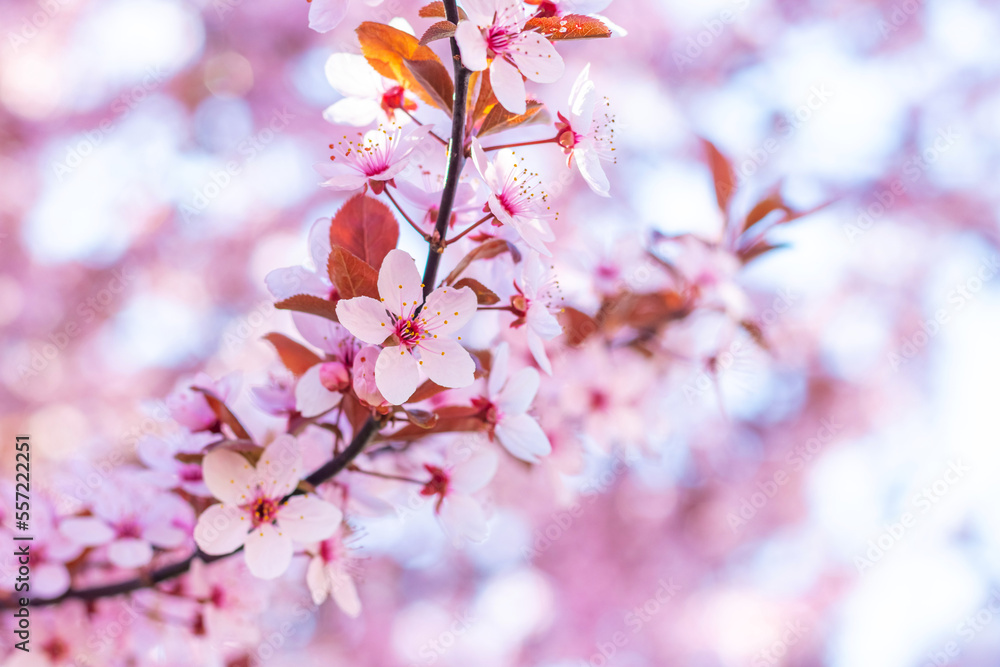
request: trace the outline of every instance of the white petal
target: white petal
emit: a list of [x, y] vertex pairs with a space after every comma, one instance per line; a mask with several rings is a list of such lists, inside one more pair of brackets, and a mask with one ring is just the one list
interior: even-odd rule
[[[383, 88], [382, 77], [371, 66], [363, 55], [346, 53], [334, 53], [327, 60], [325, 67], [325, 74], [331, 87], [345, 97], [374, 98], [381, 95]], [[339, 0], [345, 4], [347, 0]]]
[[257, 464], [257, 474], [269, 498], [277, 499], [285, 496], [294, 490], [302, 477], [304, 468], [301, 456], [301, 451], [295, 436], [284, 434], [275, 439], [272, 443], [265, 448]]
[[502, 106], [513, 114], [520, 115], [526, 113], [526, 90], [521, 74], [516, 67], [502, 58], [496, 57], [490, 66], [490, 82], [497, 99]]
[[487, 63], [487, 42], [479, 28], [474, 22], [468, 20], [460, 22], [456, 30], [455, 37], [462, 56], [462, 61], [466, 68], [473, 71], [481, 71], [486, 69]]
[[316, 220], [310, 229], [308, 240], [310, 257], [312, 258], [315, 269], [326, 276], [328, 259], [331, 252], [330, 232], [332, 221], [331, 217], [324, 217]]
[[469, 495], [482, 489], [492, 480], [496, 473], [499, 465], [499, 457], [493, 449], [480, 448], [469, 460], [458, 464], [451, 473], [451, 487], [459, 494]]
[[524, 414], [503, 419], [497, 426], [495, 430], [496, 437], [507, 450], [514, 456], [522, 460], [533, 463], [538, 463], [539, 457], [548, 455], [551, 451], [551, 446], [545, 433], [533, 418]]
[[194, 530], [194, 538], [200, 550], [210, 555], [221, 555], [231, 553], [243, 545], [251, 525], [246, 513], [231, 505], [216, 504], [209, 507], [200, 515]]
[[326, 574], [325, 564], [321, 558], [317, 556], [311, 559], [307, 569], [306, 578], [306, 582], [311, 594], [314, 604], [319, 605], [323, 603], [329, 594], [330, 590], [330, 582]]
[[108, 559], [117, 566], [124, 568], [135, 568], [144, 566], [151, 561], [153, 553], [151, 545], [144, 540], [133, 538], [124, 538], [113, 541], [108, 547]]
[[589, 71], [589, 63], [575, 83], [571, 93], [569, 110], [575, 131], [580, 134], [587, 134], [590, 130], [597, 101], [596, 85], [587, 78]]
[[558, 320], [548, 309], [543, 302], [534, 302], [529, 308], [526, 317], [526, 323], [529, 331], [533, 332], [545, 340], [549, 340], [563, 333], [563, 329]]
[[115, 532], [103, 521], [95, 517], [70, 517], [62, 520], [59, 526], [59, 531], [68, 539], [77, 544], [85, 546], [95, 546], [107, 543], [115, 538]]
[[436, 333], [445, 334], [457, 331], [467, 324], [476, 313], [478, 306], [478, 301], [475, 292], [469, 287], [456, 288], [452, 287], [442, 287], [437, 289], [429, 295], [420, 315], [424, 320], [424, 325], [427, 330]]
[[203, 462], [203, 480], [215, 497], [225, 503], [239, 505], [248, 501], [247, 496], [256, 484], [256, 470], [244, 457], [232, 451], [221, 449], [216, 449], [205, 455]]
[[519, 216], [511, 219], [511, 225], [528, 246], [545, 256], [551, 257], [551, 253], [548, 249], [545, 244], [554, 240], [554, 236], [551, 230], [544, 221], [537, 219], [527, 219]]
[[31, 575], [30, 585], [33, 596], [37, 598], [48, 599], [57, 597], [67, 591], [71, 582], [67, 568], [59, 563], [42, 563], [34, 566]]
[[341, 125], [349, 125], [357, 127], [365, 127], [375, 122], [379, 117], [382, 110], [379, 102], [369, 99], [352, 98], [343, 99], [327, 107], [323, 112], [323, 118], [330, 123]]
[[490, 163], [480, 142], [477, 137], [473, 137], [471, 143], [471, 154], [474, 163], [481, 176], [485, 179], [487, 178], [487, 172], [489, 171]]
[[421, 363], [420, 367], [431, 380], [444, 387], [457, 388], [469, 386], [474, 382], [475, 364], [470, 354], [457, 341], [447, 338], [431, 338], [421, 341], [419, 346]]
[[526, 334], [529, 349], [532, 353], [535, 360], [542, 369], [547, 374], [551, 376], [552, 372], [551, 362], [548, 358], [545, 348], [544, 342], [533, 330], [528, 330]]
[[488, 379], [488, 395], [492, 398], [498, 395], [506, 382], [508, 375], [509, 346], [506, 342], [502, 342], [496, 348], [493, 353], [491, 367]]
[[292, 541], [287, 535], [283, 535], [272, 525], [266, 524], [258, 527], [251, 532], [247, 538], [245, 545], [245, 556], [247, 566], [253, 576], [262, 579], [273, 579], [282, 575], [287, 569], [290, 564], [294, 551]]
[[356, 190], [362, 188], [367, 182], [367, 177], [344, 160], [313, 164], [314, 168], [324, 180], [319, 185], [336, 190]]
[[336, 27], [342, 20], [346, 14], [347, 10], [347, 0], [311, 0], [309, 12], [309, 27], [318, 32], [324, 33], [329, 31]]
[[304, 313], [293, 312], [292, 317], [298, 331], [307, 342], [324, 351], [337, 356], [342, 353], [345, 340], [349, 338], [348, 331], [341, 325], [326, 318]]
[[316, 364], [308, 369], [298, 381], [295, 388], [296, 410], [301, 413], [303, 417], [314, 417], [330, 410], [338, 405], [342, 397], [341, 393], [328, 390], [322, 383], [320, 377], [321, 364]]
[[540, 380], [538, 372], [533, 368], [524, 368], [511, 376], [511, 377], [495, 400], [502, 413], [512, 415], [524, 413], [531, 404], [539, 388]]
[[392, 322], [387, 313], [385, 305], [370, 297], [362, 296], [343, 300], [337, 302], [336, 311], [340, 323], [357, 338], [369, 344], [380, 344], [393, 333]]
[[462, 539], [467, 539], [474, 542], [483, 542], [489, 537], [489, 527], [486, 515], [479, 503], [469, 496], [457, 495], [452, 495], [445, 498], [442, 504], [439, 516], [441, 523], [456, 545], [460, 544]]
[[[378, 280], [378, 289], [384, 307], [399, 317], [406, 318], [410, 317], [417, 305], [422, 302], [422, 293], [421, 278], [413, 257], [403, 250], [395, 249], [389, 252], [384, 259], [380, 268]], [[368, 340], [364, 342], [376, 343], [381, 342], [376, 340]]]
[[530, 80], [541, 83], [553, 83], [561, 77], [565, 68], [563, 60], [550, 41], [538, 33], [534, 32], [522, 32], [513, 41], [510, 46], [512, 58], [522, 74]]
[[342, 512], [334, 505], [314, 496], [297, 496], [290, 499], [278, 512], [277, 523], [281, 531], [293, 540], [300, 542], [314, 542], [324, 540], [332, 536], [340, 525], [343, 518]]
[[598, 152], [585, 140], [576, 146], [573, 153], [578, 169], [590, 188], [599, 196], [610, 197], [610, 184], [602, 165]]
[[354, 582], [348, 573], [336, 563], [330, 563], [325, 568], [331, 589], [332, 597], [343, 612], [351, 618], [357, 618], [361, 612], [361, 602]]
[[326, 298], [330, 292], [331, 286], [323, 281], [316, 273], [303, 267], [289, 267], [272, 270], [265, 277], [265, 283], [272, 296], [279, 300], [283, 300], [298, 294], [307, 294]]
[[467, 16], [477, 25], [483, 27], [487, 27], [493, 22], [494, 14], [497, 9], [497, 4], [495, 0], [462, 0], [462, 7], [465, 11]]
[[401, 347], [387, 347], [381, 351], [376, 362], [375, 372], [376, 386], [387, 402], [394, 405], [402, 404], [412, 396], [420, 381], [420, 375], [417, 362], [411, 354]]

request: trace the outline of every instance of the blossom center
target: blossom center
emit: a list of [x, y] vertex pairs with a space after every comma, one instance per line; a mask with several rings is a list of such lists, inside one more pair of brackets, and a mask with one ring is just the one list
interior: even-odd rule
[[252, 511], [252, 516], [254, 523], [254, 527], [270, 523], [275, 519], [278, 509], [278, 503], [273, 499], [265, 497], [258, 497], [253, 503], [251, 507]]
[[119, 538], [139, 538], [141, 535], [141, 530], [138, 522], [131, 518], [120, 523], [117, 527], [117, 534]]
[[409, 318], [397, 320], [395, 327], [395, 333], [402, 346], [409, 350], [418, 345], [421, 340], [427, 335], [423, 326], [422, 320]]
[[424, 496], [438, 496], [438, 500], [435, 509], [440, 510], [441, 504], [448, 492], [450, 481], [450, 475], [444, 470], [436, 466], [424, 464], [424, 468], [431, 474], [431, 479], [427, 482], [419, 493]]
[[514, 34], [499, 26], [491, 26], [488, 30], [486, 36], [487, 45], [494, 53], [499, 55], [504, 53], [508, 50]]
[[179, 476], [182, 481], [189, 482], [199, 482], [203, 480], [202, 467], [197, 464], [187, 464], [180, 471]]

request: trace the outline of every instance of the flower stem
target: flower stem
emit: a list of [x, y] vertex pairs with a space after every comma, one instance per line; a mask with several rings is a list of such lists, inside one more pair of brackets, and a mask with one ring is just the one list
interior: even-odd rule
[[500, 145], [483, 148], [484, 152], [494, 151], [502, 149], [544, 144], [551, 143], [555, 143], [559, 137], [558, 136], [547, 139]]
[[402, 208], [391, 194], [389, 187], [386, 187], [384, 192], [400, 214], [410, 225], [426, 242], [430, 243], [430, 236], [425, 232], [419, 228], [416, 224]]
[[[415, 117], [412, 113], [405, 109], [399, 109], [402, 111], [415, 123], [419, 126], [425, 125]], [[447, 146], [448, 142], [444, 139], [432, 131], [428, 134], [443, 145]]]
[[485, 216], [481, 219], [474, 223], [469, 227], [462, 232], [445, 243], [445, 245], [449, 245], [452, 243], [456, 242], [480, 225], [493, 217], [492, 213]]

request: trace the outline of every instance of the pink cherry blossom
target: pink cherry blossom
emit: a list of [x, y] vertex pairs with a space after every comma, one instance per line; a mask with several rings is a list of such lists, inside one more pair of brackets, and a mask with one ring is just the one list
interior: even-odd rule
[[344, 541], [342, 529], [338, 528], [338, 532], [329, 538], [311, 547], [310, 551], [313, 555], [307, 568], [306, 581], [314, 603], [318, 605], [323, 603], [328, 597], [333, 599], [343, 612], [351, 618], [360, 616], [362, 605], [351, 572], [352, 556]]
[[[310, 28], [321, 33], [328, 32], [340, 24], [347, 13], [350, 0], [308, 0], [310, 4], [308, 19]], [[381, 4], [382, 0], [364, 0], [366, 5], [375, 6]]]
[[569, 98], [569, 119], [560, 114], [558, 142], [566, 152], [570, 163], [575, 162], [583, 178], [594, 192], [605, 197], [610, 196], [610, 185], [601, 163], [602, 161], [615, 162], [614, 133], [615, 117], [609, 112], [610, 104], [607, 98], [598, 101], [595, 84], [589, 78], [589, 63], [575, 82]]
[[376, 194], [383, 192], [386, 183], [390, 181], [407, 167], [412, 153], [419, 143], [426, 138], [432, 129], [431, 125], [401, 127], [393, 124], [389, 129], [381, 126], [364, 134], [359, 133], [357, 142], [346, 137], [329, 146], [334, 152], [330, 162], [316, 165], [316, 169], [326, 179], [321, 185], [337, 190], [356, 190], [369, 185]]
[[356, 354], [352, 370], [353, 381], [353, 388], [358, 398], [370, 406], [378, 408], [388, 404], [378, 389], [375, 378], [375, 371], [380, 349], [372, 344], [364, 347]]
[[461, 51], [463, 64], [470, 70], [481, 71], [489, 67], [491, 86], [500, 104], [513, 114], [523, 114], [526, 110], [526, 91], [522, 76], [539, 83], [553, 83], [561, 77], [564, 69], [563, 60], [551, 43], [537, 32], [522, 31], [527, 18], [521, 0], [467, 0], [462, 4], [470, 19], [459, 22], [455, 37]]
[[433, 291], [424, 303], [420, 274], [412, 257], [403, 250], [391, 250], [384, 259], [379, 272], [378, 289], [381, 301], [364, 296], [338, 302], [337, 314], [342, 324], [357, 338], [372, 345], [381, 344], [392, 335], [395, 339], [394, 344], [383, 348], [377, 358], [375, 369], [376, 386], [386, 400], [395, 406], [408, 400], [419, 384], [421, 372], [441, 386], [456, 388], [470, 385], [474, 378], [475, 364], [468, 352], [455, 340], [450, 337], [467, 323], [477, 311], [477, 297], [470, 288], [441, 287]]
[[207, 373], [197, 373], [193, 380], [182, 381], [174, 392], [166, 398], [166, 405], [172, 417], [182, 425], [192, 431], [213, 430], [219, 426], [216, 414], [210, 407], [204, 394], [193, 388], [207, 389], [224, 402], [235, 399], [240, 390], [241, 378], [238, 373], [232, 373], [215, 382]]
[[443, 528], [457, 546], [463, 539], [475, 542], [485, 541], [489, 535], [488, 517], [481, 504], [473, 495], [483, 489], [493, 478], [498, 468], [499, 459], [495, 451], [478, 447], [467, 459], [450, 466], [424, 465], [424, 469], [431, 477], [421, 490], [420, 495], [436, 498], [434, 510]]
[[413, 111], [417, 109], [417, 104], [407, 97], [405, 89], [395, 82], [387, 79], [374, 70], [365, 57], [359, 54], [335, 53], [328, 58], [325, 69], [327, 79], [332, 88], [345, 97], [329, 106], [322, 115], [328, 122], [363, 127], [371, 124], [382, 118], [390, 122], [406, 123], [406, 114], [396, 115], [395, 110]]
[[[60, 533], [57, 529], [58, 518], [52, 504], [46, 496], [36, 496], [31, 505], [31, 525], [33, 541], [30, 551], [30, 590], [33, 596], [40, 598], [48, 598], [60, 596], [69, 588], [71, 580], [66, 564], [74, 560], [81, 554], [83, 547]], [[16, 567], [8, 569], [0, 568], [3, 587], [9, 591], [15, 591], [18, 583], [15, 578], [18, 572]], [[11, 540], [13, 534], [5, 529], [1, 529], [0, 534], [10, 545], [15, 543]], [[5, 493], [4, 500], [8, 498]]]
[[268, 414], [276, 416], [287, 416], [296, 410], [296, 398], [295, 393], [296, 381], [293, 375], [285, 369], [268, 372], [268, 379], [266, 384], [251, 387], [250, 394], [254, 404]]
[[507, 343], [501, 343], [494, 352], [488, 383], [488, 395], [485, 400], [479, 399], [486, 410], [493, 435], [513, 456], [531, 463], [536, 463], [551, 452], [551, 444], [536, 420], [526, 413], [537, 393], [540, 381], [538, 372], [533, 368], [523, 368], [512, 375], [508, 375], [509, 347]]
[[333, 505], [312, 495], [297, 496], [284, 500], [298, 485], [304, 467], [299, 445], [294, 437], [284, 434], [270, 444], [262, 453], [255, 467], [244, 456], [225, 449], [215, 450], [206, 455], [203, 464], [206, 484], [220, 503], [211, 506], [200, 515], [194, 531], [195, 540], [202, 551], [212, 555], [228, 554], [244, 545], [247, 567], [254, 576], [263, 579], [273, 579], [284, 573], [290, 564], [294, 550], [294, 542], [312, 542], [325, 539], [332, 535], [343, 518], [340, 510]]
[[191, 433], [182, 431], [168, 437], [150, 436], [141, 439], [137, 446], [137, 453], [141, 461], [152, 470], [163, 474], [163, 488], [170, 489], [179, 488], [193, 495], [206, 497], [212, 495], [203, 481], [201, 464], [195, 463], [186, 463], [175, 458], [179, 454], [197, 454], [202, 452], [207, 445], [218, 440], [219, 435], [208, 432]]
[[472, 156], [476, 167], [489, 190], [488, 209], [498, 222], [513, 228], [529, 247], [547, 256], [552, 255], [544, 244], [555, 239], [548, 221], [558, 219], [558, 214], [552, 211], [548, 203], [548, 195], [541, 189], [538, 174], [525, 169], [512, 151], [500, 150], [495, 161], [490, 162], [477, 138], [472, 140]]
[[553, 370], [545, 348], [545, 341], [550, 340], [561, 334], [563, 330], [552, 311], [550, 288], [553, 282], [545, 265], [536, 252], [529, 252], [523, 263], [520, 284], [515, 283], [518, 292], [511, 300], [511, 308], [519, 318], [511, 325], [515, 327], [524, 326], [528, 345], [537, 363], [550, 376]]
[[338, 405], [342, 397], [342, 392], [350, 386], [350, 380], [347, 368], [344, 364], [338, 361], [317, 364], [308, 369], [297, 382], [295, 391], [296, 405], [296, 410], [305, 417], [312, 417], [325, 413]]

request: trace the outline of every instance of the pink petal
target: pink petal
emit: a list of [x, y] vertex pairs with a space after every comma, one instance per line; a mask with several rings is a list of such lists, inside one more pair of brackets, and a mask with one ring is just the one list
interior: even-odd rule
[[421, 316], [424, 320], [426, 329], [435, 333], [445, 334], [457, 331], [467, 324], [476, 313], [478, 306], [478, 301], [475, 292], [469, 287], [458, 288], [450, 287], [442, 287], [437, 289], [428, 296], [426, 303], [421, 312]]
[[453, 495], [448, 497], [443, 501], [439, 515], [441, 523], [456, 545], [460, 544], [462, 539], [467, 539], [474, 542], [483, 542], [489, 537], [489, 529], [487, 517], [479, 503], [469, 496]]
[[297, 496], [292, 498], [279, 510], [277, 522], [281, 532], [295, 541], [302, 542], [315, 542], [324, 540], [332, 536], [340, 525], [343, 518], [342, 512], [335, 506], [314, 496]]
[[515, 457], [531, 463], [538, 463], [539, 457], [548, 455], [551, 451], [551, 446], [545, 433], [533, 418], [525, 414], [519, 414], [502, 419], [495, 429], [495, 435], [504, 447]]
[[326, 599], [330, 593], [331, 583], [327, 577], [325, 565], [322, 558], [318, 556], [311, 559], [307, 569], [306, 578], [306, 582], [311, 594], [314, 605], [321, 605]]
[[[316, 347], [331, 354], [337, 355], [342, 352], [345, 341], [350, 338], [349, 331], [337, 323], [325, 318], [303, 313], [293, 312], [292, 315], [296, 328], [305, 340]], [[330, 286], [327, 286], [327, 291], [323, 294], [324, 298], [329, 294]]]
[[455, 38], [460, 50], [463, 64], [470, 70], [475, 71], [485, 70], [487, 66], [487, 42], [480, 29], [474, 22], [467, 20], [459, 23], [455, 33]]
[[481, 448], [467, 461], [456, 465], [451, 474], [451, 488], [458, 494], [467, 495], [477, 492], [482, 489], [492, 480], [496, 473], [499, 465], [499, 457], [494, 450]]
[[589, 63], [584, 69], [574, 84], [569, 101], [569, 110], [574, 130], [580, 134], [586, 134], [590, 131], [597, 100], [596, 85], [589, 78]]
[[493, 22], [494, 15], [497, 9], [497, 2], [494, 0], [462, 0], [462, 6], [470, 20], [479, 26], [485, 27], [489, 25]]
[[308, 235], [309, 253], [317, 272], [325, 275], [329, 255], [331, 251], [330, 230], [333, 220], [329, 217], [324, 217], [316, 220], [313, 224]]
[[[326, 77], [332, 88], [346, 98], [379, 98], [384, 91], [383, 79], [371, 66], [363, 55], [346, 53], [334, 53], [327, 60], [325, 66]], [[345, 6], [347, 0], [340, 0]]]
[[547, 248], [545, 244], [552, 241], [555, 237], [548, 225], [541, 220], [537, 219], [518, 217], [513, 217], [511, 226], [515, 229], [528, 246], [543, 255], [550, 257], [551, 253]]
[[314, 165], [314, 168], [324, 180], [319, 185], [336, 190], [356, 190], [362, 188], [368, 180], [365, 175], [342, 160], [319, 163]]
[[136, 568], [144, 566], [151, 561], [153, 553], [151, 545], [144, 540], [133, 538], [124, 538], [113, 541], [108, 547], [108, 557], [111, 562], [119, 567], [126, 568]]
[[247, 538], [245, 545], [245, 557], [248, 568], [253, 576], [262, 579], [273, 579], [278, 577], [286, 571], [291, 562], [293, 555], [293, 547], [292, 540], [286, 535], [282, 535], [280, 531], [271, 525], [266, 524], [258, 527], [251, 532]]
[[222, 449], [217, 449], [208, 453], [203, 459], [203, 480], [214, 496], [223, 502], [234, 505], [239, 505], [247, 501], [247, 497], [256, 484], [256, 472], [253, 466], [242, 456], [231, 451]]
[[339, 301], [336, 307], [337, 316], [343, 326], [347, 328], [355, 337], [369, 344], [380, 344], [393, 333], [392, 322], [386, 312], [386, 305], [370, 297], [362, 296]]
[[526, 113], [526, 90], [521, 74], [516, 67], [502, 58], [496, 57], [490, 66], [490, 82], [497, 99], [503, 107], [513, 114], [520, 115]]
[[[384, 259], [380, 268], [378, 280], [378, 290], [385, 308], [394, 314], [402, 318], [409, 318], [418, 304], [422, 302], [422, 293], [421, 278], [413, 258], [406, 251], [395, 249], [389, 252]], [[366, 342], [379, 343], [379, 340], [367, 340], [362, 338]]]
[[496, 396], [495, 401], [503, 414], [512, 415], [524, 413], [531, 404], [539, 388], [540, 380], [538, 372], [533, 368], [524, 368], [511, 376], [500, 393]]
[[351, 618], [357, 618], [361, 612], [362, 605], [354, 582], [348, 573], [337, 563], [330, 563], [324, 568], [328, 579], [333, 599], [344, 613]]
[[380, 349], [374, 346], [366, 346], [356, 353], [352, 370], [353, 378], [353, 388], [358, 397], [367, 404], [374, 406], [381, 406], [385, 399], [378, 390], [375, 378], [375, 368]]
[[474, 382], [475, 363], [468, 351], [463, 348], [457, 341], [445, 338], [430, 338], [420, 342], [421, 362], [420, 367], [431, 380], [444, 387], [455, 388], [470, 386]]
[[505, 341], [497, 346], [493, 353], [491, 366], [488, 381], [488, 395], [492, 398], [498, 395], [506, 382], [508, 375], [509, 346]]
[[265, 493], [271, 498], [280, 498], [286, 496], [294, 490], [301, 479], [304, 467], [301, 457], [301, 451], [297, 441], [293, 435], [284, 434], [280, 436], [264, 449], [257, 464], [257, 470], [258, 476], [264, 486]]
[[105, 544], [115, 538], [115, 532], [103, 521], [95, 517], [70, 517], [62, 520], [59, 526], [59, 531], [68, 539], [82, 546], [96, 546]]
[[328, 390], [323, 384], [320, 377], [322, 364], [316, 364], [307, 370], [298, 381], [295, 388], [296, 410], [307, 418], [317, 416], [337, 406], [340, 402], [342, 395], [341, 393]]
[[280, 301], [298, 294], [309, 294], [326, 298], [330, 291], [331, 286], [327, 284], [315, 273], [303, 267], [289, 267], [272, 270], [265, 277], [265, 284], [272, 295]]
[[33, 597], [45, 599], [55, 598], [67, 591], [71, 582], [67, 568], [63, 565], [58, 563], [42, 563], [35, 565], [32, 571], [30, 584]]
[[535, 360], [542, 369], [547, 374], [551, 376], [552, 372], [551, 363], [548, 358], [543, 340], [533, 331], [529, 329], [526, 335], [529, 349], [532, 353]]
[[402, 404], [411, 397], [420, 382], [420, 375], [417, 362], [411, 354], [401, 347], [388, 347], [381, 351], [376, 362], [375, 373], [376, 385], [387, 402], [394, 405]]
[[563, 60], [550, 41], [538, 33], [534, 32], [521, 32], [510, 45], [511, 56], [521, 73], [530, 80], [541, 83], [552, 83], [558, 80], [563, 74], [565, 68]]
[[329, 31], [336, 27], [343, 19], [347, 12], [348, 0], [311, 0], [309, 11], [309, 27], [317, 32], [324, 33]]
[[597, 151], [593, 149], [587, 139], [577, 144], [573, 153], [577, 167], [590, 188], [597, 194], [604, 197], [610, 197], [610, 184], [602, 165]]
[[194, 539], [200, 550], [210, 555], [221, 555], [231, 553], [244, 544], [251, 525], [245, 512], [231, 505], [215, 504], [206, 509], [200, 516], [194, 530]]

